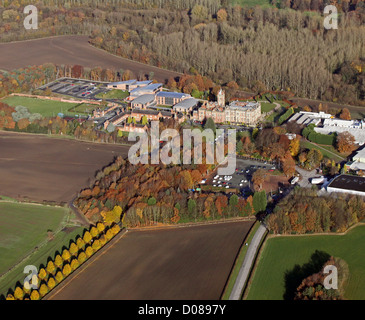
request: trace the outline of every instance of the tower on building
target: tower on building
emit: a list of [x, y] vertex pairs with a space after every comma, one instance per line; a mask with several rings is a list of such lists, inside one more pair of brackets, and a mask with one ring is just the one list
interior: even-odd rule
[[225, 105], [225, 93], [221, 88], [217, 95], [217, 101], [219, 106], [224, 107]]

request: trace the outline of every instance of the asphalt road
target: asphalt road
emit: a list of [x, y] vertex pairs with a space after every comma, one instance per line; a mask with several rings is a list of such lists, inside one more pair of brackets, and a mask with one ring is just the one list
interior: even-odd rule
[[255, 260], [255, 257], [261, 241], [265, 234], [267, 230], [265, 226], [261, 224], [253, 237], [252, 241], [249, 245], [246, 255], [240, 270], [233, 288], [230, 296], [228, 300], [240, 300], [242, 295], [243, 290], [248, 278], [250, 271]]

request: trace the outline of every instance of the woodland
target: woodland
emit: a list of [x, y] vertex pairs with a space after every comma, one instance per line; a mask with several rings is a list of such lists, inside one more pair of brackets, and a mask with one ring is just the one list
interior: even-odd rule
[[[0, 12], [0, 33], [2, 42], [56, 35], [82, 34], [90, 36], [90, 43], [111, 53], [137, 61], [185, 73], [207, 76], [221, 86], [233, 81], [243, 90], [249, 90], [257, 93], [269, 90], [283, 90], [290, 91], [301, 97], [353, 104], [364, 105], [365, 84], [364, 75], [365, 6], [363, 1], [350, 0], [344, 1], [310, 0], [304, 1], [270, 0], [270, 6], [243, 7], [238, 5], [233, 5], [231, 1], [210, 0], [188, 1], [154, 0], [147, 1], [127, 0], [104, 1], [98, 0], [76, 1], [50, 1], [32, 2], [39, 10], [39, 29], [26, 32], [22, 25], [22, 6], [30, 1], [1, 1]], [[326, 30], [323, 25], [323, 7], [331, 3], [337, 6], [339, 14], [339, 28], [335, 30]]]

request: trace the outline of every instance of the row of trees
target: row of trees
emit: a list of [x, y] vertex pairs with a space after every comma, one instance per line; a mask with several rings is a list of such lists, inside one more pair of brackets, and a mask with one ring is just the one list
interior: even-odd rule
[[297, 234], [314, 233], [337, 232], [343, 232], [353, 225], [365, 218], [365, 203], [362, 197], [353, 195], [349, 196], [345, 195], [331, 196], [318, 196], [316, 190], [304, 189], [298, 188], [278, 203], [274, 210], [274, 213], [268, 216], [266, 223], [270, 231], [275, 234]]
[[[115, 223], [116, 221], [108, 219], [104, 219], [104, 223], [100, 222], [95, 226], [92, 226], [89, 231], [86, 231], [82, 237], [78, 237], [75, 242], [71, 242], [69, 248], [64, 248], [61, 254], [56, 252], [54, 260], [49, 259], [46, 266], [41, 266], [38, 271], [37, 278], [32, 278], [30, 283], [25, 281], [24, 286], [18, 285], [16, 286], [14, 291], [9, 289], [6, 299], [9, 300], [37, 300], [41, 299], [81, 265], [116, 235], [119, 233], [120, 229], [119, 225]], [[31, 289], [30, 285], [37, 283], [39, 289]]]

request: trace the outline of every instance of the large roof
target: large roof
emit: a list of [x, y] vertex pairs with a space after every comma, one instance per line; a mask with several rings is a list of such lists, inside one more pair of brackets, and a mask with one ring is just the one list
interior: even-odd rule
[[186, 97], [187, 98], [192, 97], [188, 94], [176, 92], [172, 92], [162, 91], [157, 93], [157, 96], [160, 97], [172, 98], [181, 99]]
[[193, 107], [197, 105], [198, 101], [197, 99], [193, 98], [189, 98], [184, 100], [183, 100], [175, 105], [174, 108], [181, 108], [188, 109]]
[[153, 102], [155, 99], [155, 95], [153, 94], [144, 94], [134, 99], [131, 103], [134, 104], [144, 104]]
[[344, 190], [350, 190], [354, 191], [365, 192], [365, 177], [356, 176], [348, 175], [343, 174], [333, 179], [331, 183], [328, 186], [328, 188], [332, 188]]
[[158, 89], [164, 85], [161, 83], [153, 83], [143, 87], [139, 87], [135, 89], [130, 92], [130, 95], [139, 95], [141, 91], [142, 92], [154, 92]]
[[365, 158], [365, 147], [361, 150], [357, 151], [356, 156], [355, 154], [354, 159], [356, 159]]

